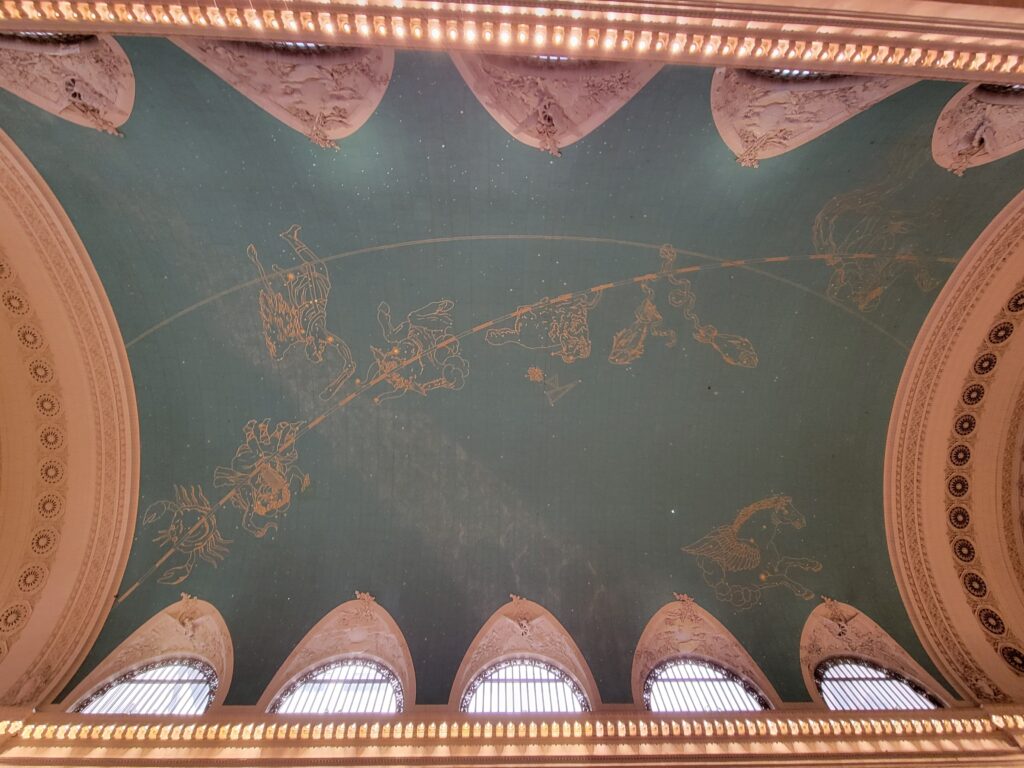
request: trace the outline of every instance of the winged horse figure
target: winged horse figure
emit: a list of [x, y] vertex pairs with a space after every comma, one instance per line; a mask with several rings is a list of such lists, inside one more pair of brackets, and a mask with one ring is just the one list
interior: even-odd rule
[[774, 495], [743, 507], [731, 524], [718, 527], [693, 544], [683, 547], [682, 551], [695, 556], [706, 583], [714, 589], [717, 597], [741, 609], [747, 609], [760, 602], [762, 590], [783, 586], [804, 600], [812, 599], [816, 594], [789, 576], [790, 569], [816, 572], [821, 570], [821, 563], [813, 559], [784, 556], [779, 553], [775, 541], [781, 528], [788, 526], [798, 529], [803, 528], [807, 520], [794, 506], [789, 496]]

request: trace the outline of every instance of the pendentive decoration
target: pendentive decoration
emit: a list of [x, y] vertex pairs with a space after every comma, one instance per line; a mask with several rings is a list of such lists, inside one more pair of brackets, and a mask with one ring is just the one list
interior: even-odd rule
[[687, 658], [711, 662], [722, 666], [753, 689], [773, 707], [779, 707], [782, 702], [771, 683], [743, 646], [722, 624], [686, 594], [676, 594], [675, 599], [658, 610], [646, 625], [635, 650], [632, 667], [631, 686], [634, 703], [640, 706], [644, 700], [644, 690], [652, 671], [662, 663], [679, 658]]
[[280, 667], [260, 698], [258, 706], [261, 711], [270, 711], [291, 685], [304, 676], [328, 663], [350, 659], [364, 660], [382, 666], [400, 682], [399, 710], [416, 702], [416, 679], [411, 655], [403, 633], [392, 617], [368, 592], [355, 591], [355, 598], [336, 607], [325, 616], [307, 633]]
[[393, 49], [377, 47], [366, 48], [287, 43], [253, 43], [201, 38], [172, 38], [173, 42], [245, 96], [286, 125], [301, 133], [321, 147], [336, 147], [338, 141], [353, 134], [367, 121], [379, 104], [390, 80], [394, 62]]
[[922, 689], [930, 696], [948, 705], [948, 696], [938, 682], [930, 675], [887, 633], [873, 621], [854, 607], [824, 596], [822, 602], [811, 613], [805, 623], [800, 640], [800, 662], [802, 675], [809, 694], [816, 703], [826, 705], [814, 677], [821, 664], [831, 659], [856, 659], [873, 664], [900, 675], [913, 685]]
[[1008, 156], [1024, 148], [1024, 88], [1018, 85], [973, 84], [962, 89], [945, 106], [936, 123], [932, 139], [932, 154], [936, 163], [961, 177], [968, 168], [979, 166]]
[[467, 650], [453, 683], [449, 704], [454, 709], [458, 709], [472, 683], [482, 672], [505, 660], [524, 657], [549, 664], [569, 677], [582, 692], [591, 709], [600, 704], [600, 697], [596, 682], [585, 659], [570, 635], [552, 614], [540, 605], [517, 595], [510, 595], [511, 600], [496, 611], [481, 628]]
[[560, 56], [501, 56], [450, 52], [452, 60], [469, 87], [492, 117], [511, 135], [520, 142], [558, 156], [564, 148], [585, 137], [608, 119], [631, 99], [661, 68], [661, 64], [651, 63], [578, 60]]
[[109, 35], [14, 34], [0, 36], [0, 87], [46, 111], [71, 122], [115, 135], [120, 135], [118, 127], [127, 121], [134, 103], [135, 83], [131, 65], [121, 46]]
[[1024, 530], [1019, 522], [1019, 473], [1024, 421], [1024, 346], [1019, 326], [1024, 322], [1024, 194], [1017, 196], [987, 227], [958, 265], [929, 314], [911, 352], [896, 396], [886, 449], [885, 516], [890, 555], [903, 599], [920, 638], [945, 677], [966, 696], [979, 703], [1019, 700], [1024, 694]]
[[713, 119], [723, 140], [736, 156], [740, 165], [757, 168], [761, 160], [781, 155], [814, 139], [891, 95], [915, 83], [916, 79], [893, 77], [870, 77], [824, 74], [795, 70], [745, 70], [720, 68], [715, 70], [712, 82], [711, 101]]
[[228, 628], [219, 612], [209, 603], [182, 592], [180, 600], [165, 608], [147, 621], [124, 640], [78, 684], [61, 704], [69, 711], [76, 711], [82, 708], [90, 698], [102, 691], [112, 682], [144, 666], [171, 659], [196, 660], [207, 665], [215, 675], [214, 691], [211, 705], [222, 703], [231, 684], [233, 669], [233, 646]]

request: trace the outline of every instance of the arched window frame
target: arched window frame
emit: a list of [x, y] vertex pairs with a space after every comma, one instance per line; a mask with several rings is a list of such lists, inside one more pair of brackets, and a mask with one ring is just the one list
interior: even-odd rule
[[[542, 668], [560, 678], [561, 682], [565, 683], [580, 706], [582, 712], [588, 712], [592, 710], [591, 704], [582, 688], [573, 676], [560, 667], [541, 658], [523, 655], [500, 660], [482, 670], [475, 676], [466, 689], [459, 703], [459, 712], [468, 714], [469, 704], [478, 689], [493, 673], [509, 666], [525, 662]], [[535, 714], [557, 714], [539, 712]], [[534, 714], [524, 712], [521, 714]]]
[[138, 673], [142, 669], [176, 660], [191, 659], [208, 665], [216, 677], [217, 684], [206, 712], [222, 703], [230, 687], [233, 671], [233, 646], [228, 628], [216, 608], [208, 602], [183, 595], [182, 599], [161, 611], [147, 621], [120, 644], [82, 680], [63, 701], [62, 705], [66, 711], [77, 712], [86, 700], [93, 699], [103, 689], [107, 689], [117, 682]]
[[751, 688], [768, 703], [769, 708], [778, 708], [782, 702], [770, 681], [743, 646], [728, 629], [686, 594], [675, 594], [675, 600], [661, 607], [651, 618], [640, 637], [634, 655], [631, 678], [633, 698], [635, 706], [646, 709], [645, 689], [653, 671], [665, 663], [687, 658], [711, 664], [724, 670]]
[[74, 713], [89, 714], [107, 714], [105, 713], [86, 713], [85, 710], [96, 701], [112, 690], [126, 684], [132, 684], [142, 673], [171, 665], [185, 666], [198, 671], [208, 687], [207, 701], [201, 713], [189, 713], [190, 716], [203, 714], [209, 709], [215, 698], [219, 687], [219, 680], [216, 672], [211, 665], [201, 659], [189, 657], [171, 657], [155, 661], [149, 662], [126, 672], [95, 689], [87, 696], [76, 704], [73, 709]]
[[[325, 662], [309, 670], [283, 688], [274, 698], [267, 710], [271, 713], [278, 713], [279, 709], [285, 700], [304, 685], [325, 672], [332, 669], [355, 663], [359, 663], [370, 666], [380, 673], [386, 683], [391, 685], [396, 699], [396, 715], [405, 711], [405, 696], [401, 681], [392, 669], [384, 663], [372, 658], [351, 655]], [[364, 714], [385, 715], [393, 713], [366, 712], [354, 711], [349, 712], [339, 711], [323, 714]]]
[[600, 708], [601, 701], [596, 682], [584, 657], [568, 632], [548, 610], [534, 602], [512, 594], [511, 601], [498, 609], [484, 624], [471, 643], [456, 674], [448, 703], [452, 710], [460, 711], [463, 698], [469, 687], [479, 675], [497, 663], [518, 658], [525, 658], [549, 664], [568, 676], [583, 692], [591, 710]]
[[[646, 710], [651, 711], [650, 698], [656, 675], [667, 667], [680, 662], [692, 662], [709, 667], [725, 676], [728, 681], [738, 684], [764, 711], [772, 709], [772, 703], [756, 686], [739, 674], [719, 662], [699, 656], [687, 654], [665, 659], [660, 662], [647, 674], [642, 693], [642, 704]], [[707, 711], [733, 712], [746, 710], [723, 709]], [[690, 710], [678, 710], [685, 713]], [[705, 710], [693, 710], [702, 712]]]
[[820, 665], [833, 659], [845, 659], [874, 666], [898, 677], [925, 693], [941, 707], [949, 707], [952, 700], [943, 687], [910, 656], [894, 639], [872, 620], [854, 607], [825, 597], [822, 603], [811, 612], [804, 626], [800, 641], [800, 662], [806, 688], [813, 701], [824, 708], [829, 708], [818, 687], [817, 676]]
[[391, 615], [369, 593], [356, 591], [356, 597], [334, 608], [308, 631], [281, 665], [261, 696], [257, 706], [263, 711], [269, 711], [285, 695], [285, 691], [331, 664], [341, 664], [348, 660], [361, 660], [379, 664], [397, 679], [402, 695], [403, 707], [416, 702], [416, 678], [411, 655], [402, 631]]
[[[814, 671], [814, 680], [820, 696], [827, 707], [827, 702], [821, 689], [825, 674], [829, 668], [843, 664], [850, 664], [864, 667], [884, 674], [887, 679], [898, 682], [907, 686], [915, 693], [926, 699], [936, 708], [940, 709], [945, 707], [942, 701], [923, 686], [911, 679], [889, 668], [870, 660], [854, 656], [833, 656], [819, 661]], [[877, 709], [887, 709], [881, 707]]]

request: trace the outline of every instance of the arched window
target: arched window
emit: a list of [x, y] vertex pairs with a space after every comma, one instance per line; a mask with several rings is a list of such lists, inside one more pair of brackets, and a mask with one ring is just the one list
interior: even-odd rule
[[834, 710], [916, 710], [941, 708], [941, 703], [924, 689], [900, 675], [875, 664], [858, 659], [838, 657], [828, 659], [820, 663], [815, 670], [814, 679], [820, 693], [829, 709]]
[[691, 658], [682, 658], [664, 662], [653, 669], [645, 682], [643, 693], [644, 707], [653, 712], [712, 712], [757, 711], [769, 709], [768, 699], [751, 685], [725, 668], [707, 661]]
[[74, 710], [84, 714], [162, 715], [199, 715], [204, 713], [215, 695], [218, 684], [217, 674], [210, 665], [195, 659], [172, 659], [139, 667], [102, 686], [80, 703]]
[[562, 670], [548, 663], [528, 658], [519, 658], [499, 662], [482, 671], [469, 685], [461, 701], [460, 710], [467, 713], [577, 713], [589, 711], [590, 705], [580, 686]]
[[381, 714], [402, 712], [404, 706], [402, 685], [393, 672], [382, 664], [367, 659], [346, 659], [329, 663], [306, 673], [286, 688], [270, 707], [270, 711], [285, 714]]

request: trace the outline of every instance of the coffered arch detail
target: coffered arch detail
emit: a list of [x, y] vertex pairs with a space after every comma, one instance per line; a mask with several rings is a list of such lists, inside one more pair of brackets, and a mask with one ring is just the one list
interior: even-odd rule
[[555, 617], [541, 605], [515, 595], [510, 595], [511, 600], [496, 611], [481, 628], [471, 643], [457, 672], [448, 703], [453, 710], [458, 710], [463, 695], [476, 677], [494, 664], [510, 659], [527, 657], [550, 663], [569, 675], [586, 696], [592, 710], [598, 708], [601, 702], [597, 684], [583, 655], [570, 635]]
[[890, 424], [886, 453], [885, 514], [890, 555], [903, 598], [920, 638], [946, 678], [964, 695], [981, 703], [1024, 699], [1024, 535], [1020, 521], [1020, 461], [1024, 416], [1021, 383], [1024, 378], [1024, 212], [1024, 197], [1021, 193], [989, 225], [960, 262], [936, 301], [915, 343], [901, 379]]
[[776, 708], [783, 703], [768, 679], [747, 651], [728, 629], [687, 595], [676, 594], [675, 600], [663, 606], [651, 618], [640, 637], [634, 654], [631, 677], [631, 687], [634, 703], [642, 708], [644, 686], [651, 672], [661, 663], [675, 658], [692, 658], [711, 662], [722, 666], [756, 688]]
[[78, 704], [96, 690], [125, 674], [144, 665], [174, 659], [196, 659], [209, 665], [216, 674], [217, 684], [211, 707], [221, 704], [229, 691], [233, 670], [233, 646], [229, 631], [221, 615], [212, 604], [182, 593], [181, 599], [156, 614], [130, 635], [78, 684], [62, 703], [66, 710], [74, 710]]
[[411, 655], [403, 633], [390, 614], [368, 593], [357, 591], [355, 599], [343, 603], [324, 616], [303, 638], [280, 667], [263, 693], [258, 703], [259, 709], [266, 711], [289, 684], [303, 675], [329, 662], [351, 658], [369, 659], [384, 665], [399, 679], [406, 707], [416, 704], [416, 679]]

